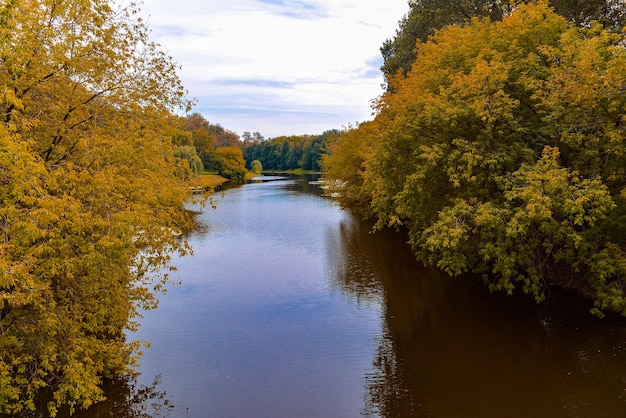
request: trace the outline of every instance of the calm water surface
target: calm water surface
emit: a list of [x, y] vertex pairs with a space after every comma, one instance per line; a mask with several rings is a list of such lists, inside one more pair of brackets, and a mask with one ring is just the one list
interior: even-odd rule
[[170, 287], [157, 310], [146, 313], [141, 330], [134, 337], [152, 342], [141, 360], [140, 392], [119, 384], [110, 389], [112, 400], [91, 410], [87, 416], [266, 417], [626, 417], [626, 322], [618, 318], [593, 319], [587, 305], [554, 293], [548, 303], [539, 306], [524, 298], [491, 295], [474, 277], [452, 279], [416, 263], [401, 234], [387, 233], [369, 234], [370, 226], [358, 221], [321, 195], [320, 188], [302, 178], [270, 178], [220, 193], [217, 210], [207, 209], [199, 216], [200, 228], [188, 238], [196, 255], [174, 261], [180, 269], [172, 276], [182, 284]]

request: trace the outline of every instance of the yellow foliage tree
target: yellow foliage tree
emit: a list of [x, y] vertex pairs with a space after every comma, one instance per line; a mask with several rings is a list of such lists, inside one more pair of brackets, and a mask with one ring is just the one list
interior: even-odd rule
[[35, 409], [35, 397], [44, 389], [53, 395], [47, 407], [54, 417], [60, 407], [85, 408], [102, 399], [101, 379], [128, 372], [137, 355], [138, 343], [126, 341], [124, 332], [135, 328], [138, 309], [156, 306], [155, 294], [167, 280], [166, 269], [171, 251], [187, 252], [187, 245], [175, 236], [191, 224], [183, 205], [190, 192], [184, 180], [189, 166], [175, 158], [171, 138], [178, 131], [170, 114], [177, 109], [188, 110], [189, 104], [176, 73], [176, 65], [149, 40], [147, 28], [138, 17], [136, 5], [118, 9], [106, 0], [9, 0], [0, 4], [0, 261], [0, 413], [10, 414]]
[[364, 122], [357, 127], [348, 129], [332, 137], [328, 145], [328, 151], [323, 157], [322, 162], [325, 178], [334, 179], [327, 184], [331, 192], [338, 196], [343, 205], [349, 207], [360, 215], [366, 217], [371, 215], [369, 208], [369, 194], [371, 190], [367, 189], [367, 183], [365, 177], [368, 173], [367, 164], [372, 161], [372, 157], [374, 153], [374, 147], [377, 143], [376, 139], [379, 135], [378, 124], [373, 122]]
[[582, 28], [560, 16], [543, 0], [518, 5], [499, 22], [476, 18], [464, 26], [448, 26], [436, 32], [427, 42], [417, 42], [417, 58], [408, 74], [389, 79], [391, 89], [377, 101], [378, 114], [372, 122], [344, 135], [326, 160], [327, 176], [342, 180], [351, 196], [359, 196], [358, 204], [370, 203], [364, 211], [376, 218], [378, 227], [405, 227], [419, 259], [455, 275], [468, 271], [482, 273], [491, 289], [512, 292], [517, 288], [541, 301], [549, 284], [556, 284], [578, 292], [595, 301], [594, 314], [601, 315], [606, 308], [626, 314], [624, 279], [626, 275], [626, 156], [624, 122], [626, 118], [626, 52], [623, 34], [605, 30], [595, 21]]
[[210, 167], [217, 170], [221, 176], [236, 182], [244, 182], [247, 171], [245, 167], [245, 161], [241, 149], [237, 147], [219, 147], [211, 155], [211, 163]]

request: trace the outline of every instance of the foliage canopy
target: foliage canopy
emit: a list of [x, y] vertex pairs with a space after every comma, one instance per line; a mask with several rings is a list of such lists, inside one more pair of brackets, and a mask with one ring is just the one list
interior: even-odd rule
[[[468, 25], [473, 17], [487, 17], [493, 22], [498, 21], [507, 16], [514, 10], [516, 4], [533, 3], [534, 0], [519, 0], [514, 2], [503, 0], [409, 0], [409, 11], [399, 23], [399, 27], [394, 37], [385, 41], [381, 49], [384, 62], [381, 69], [388, 81], [400, 71], [405, 75], [409, 72], [417, 57], [416, 43], [425, 42], [438, 30], [450, 25]], [[555, 12], [577, 25], [589, 26], [593, 20], [598, 21], [604, 25], [606, 29], [619, 33], [626, 24], [626, 4], [621, 0], [550, 0], [549, 4], [553, 7]]]
[[241, 149], [237, 147], [232, 147], [218, 147], [211, 155], [211, 161], [208, 168], [218, 171], [221, 176], [236, 182], [244, 182], [247, 171], [245, 165], [245, 161], [243, 158], [243, 154]]
[[626, 164], [625, 119], [626, 53], [623, 34], [605, 30], [593, 21], [586, 27], [575, 24], [554, 12], [545, 2], [518, 6], [500, 22], [474, 18], [467, 26], [448, 26], [435, 33], [429, 41], [417, 44], [417, 58], [408, 74], [390, 78], [391, 89], [378, 101], [376, 119], [344, 134], [330, 147], [332, 154], [325, 158], [327, 174], [341, 183], [344, 201], [376, 219], [378, 227], [405, 227], [419, 258], [454, 275], [469, 271], [483, 273], [490, 288], [512, 292], [516, 287], [542, 301], [548, 283], [555, 283], [594, 298], [597, 315], [608, 309], [626, 314], [626, 296], [622, 287], [626, 274]]
[[188, 174], [188, 165], [175, 157], [171, 139], [177, 128], [170, 113], [177, 109], [187, 110], [188, 105], [173, 62], [149, 40], [147, 28], [138, 17], [135, 4], [119, 9], [104, 0], [10, 0], [0, 3], [0, 283], [0, 412], [9, 414], [35, 408], [34, 400], [42, 389], [53, 393], [48, 407], [53, 416], [61, 405], [83, 409], [102, 399], [101, 378], [127, 373], [137, 354], [138, 344], [125, 340], [124, 331], [134, 329], [138, 309], [155, 307], [155, 295], [167, 276], [154, 274], [168, 266], [170, 252], [188, 250], [174, 235], [188, 227], [190, 220], [182, 205], [191, 193], [184, 179]]

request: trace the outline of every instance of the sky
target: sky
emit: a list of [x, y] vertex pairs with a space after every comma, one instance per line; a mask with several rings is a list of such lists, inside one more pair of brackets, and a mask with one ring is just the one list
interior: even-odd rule
[[161, 45], [161, 49], [182, 66], [179, 75], [190, 96], [197, 102], [193, 111], [202, 114], [208, 121], [240, 134], [258, 131], [266, 138], [288, 135], [320, 134], [329, 129], [339, 129], [372, 119], [372, 101], [382, 94], [383, 77], [380, 68], [382, 61], [380, 48], [384, 41], [394, 36], [400, 20], [409, 11], [406, 0], [145, 0], [140, 11], [151, 31], [151, 40]]

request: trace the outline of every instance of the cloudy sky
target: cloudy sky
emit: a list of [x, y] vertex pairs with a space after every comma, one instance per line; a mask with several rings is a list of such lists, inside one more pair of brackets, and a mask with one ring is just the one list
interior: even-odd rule
[[195, 110], [210, 121], [238, 133], [259, 131], [267, 138], [283, 135], [318, 134], [324, 131], [371, 119], [371, 101], [382, 93], [383, 78], [379, 70], [382, 60], [379, 49], [384, 40], [394, 36], [399, 21], [408, 10], [408, 0], [145, 0], [141, 8], [151, 30], [151, 38], [182, 67], [180, 75], [191, 96], [198, 100]]

